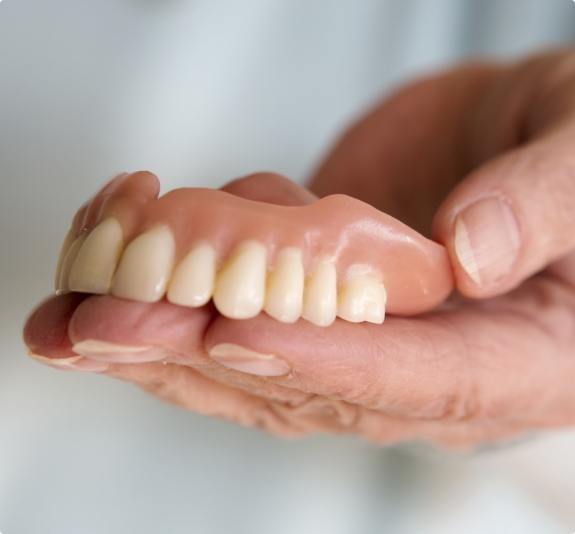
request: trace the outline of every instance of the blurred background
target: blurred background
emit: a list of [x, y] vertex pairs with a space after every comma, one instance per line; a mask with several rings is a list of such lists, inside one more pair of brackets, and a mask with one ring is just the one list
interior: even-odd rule
[[183, 185], [216, 187], [235, 176], [266, 168], [303, 181], [341, 129], [375, 100], [411, 77], [478, 55], [508, 59], [575, 40], [575, 3], [570, 0], [215, 0], [0, 0], [0, 530], [3, 534], [248, 533], [463, 533], [569, 534], [575, 530], [575, 432], [558, 432], [523, 444], [469, 456], [441, 454], [409, 446], [383, 450], [354, 439], [321, 436], [290, 443], [161, 404], [133, 387], [102, 377], [59, 372], [28, 360], [19, 335], [30, 307], [51, 291], [52, 274], [61, 240], [75, 209], [106, 180], [122, 170], [148, 169], [160, 175], [164, 190]]

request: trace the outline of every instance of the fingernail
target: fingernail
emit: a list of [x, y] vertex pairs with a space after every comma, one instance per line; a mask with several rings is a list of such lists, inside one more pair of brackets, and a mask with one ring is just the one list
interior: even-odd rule
[[454, 251], [461, 266], [470, 278], [478, 285], [487, 286], [496, 282], [510, 272], [517, 260], [520, 243], [518, 224], [510, 207], [501, 199], [493, 197], [480, 200], [464, 209], [462, 213], [455, 219], [454, 236]]
[[43, 364], [62, 370], [66, 370], [86, 372], [104, 372], [109, 368], [109, 364], [105, 362], [93, 361], [81, 356], [76, 356], [65, 358], [50, 358], [30, 352], [29, 351], [29, 356]]
[[94, 339], [87, 339], [75, 344], [72, 348], [73, 351], [81, 356], [88, 357], [94, 360], [123, 363], [139, 363], [153, 361], [166, 357], [161, 351], [153, 347], [147, 346], [134, 346], [118, 344]]
[[238, 345], [230, 343], [223, 343], [213, 346], [209, 351], [210, 357], [225, 367], [247, 373], [262, 376], [278, 376], [286, 374], [290, 371], [289, 365], [283, 360], [271, 354], [262, 354]]

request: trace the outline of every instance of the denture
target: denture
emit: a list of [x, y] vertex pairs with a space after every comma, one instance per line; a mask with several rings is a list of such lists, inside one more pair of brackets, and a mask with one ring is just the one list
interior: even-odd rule
[[328, 326], [337, 318], [352, 322], [383, 323], [386, 312], [399, 315], [412, 315], [432, 309], [445, 300], [453, 288], [453, 281], [445, 249], [397, 220], [365, 203], [344, 195], [333, 195], [303, 206], [285, 206], [244, 199], [220, 190], [184, 188], [171, 191], [160, 197], [158, 179], [150, 173], [140, 172], [118, 177], [78, 211], [62, 247], [56, 271], [56, 293], [75, 292], [112, 296], [144, 302], [156, 302], [164, 298], [179, 306], [200, 307], [211, 301], [222, 315], [234, 319], [248, 319], [264, 312], [279, 321], [292, 324], [301, 318], [320, 326]]

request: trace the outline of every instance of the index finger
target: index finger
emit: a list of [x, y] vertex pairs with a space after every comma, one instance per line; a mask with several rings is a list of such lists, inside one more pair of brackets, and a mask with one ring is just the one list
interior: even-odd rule
[[[561, 424], [575, 420], [575, 396], [571, 382], [575, 367], [573, 355], [573, 336], [566, 336], [564, 332], [572, 332], [573, 303], [568, 301], [558, 284], [542, 277], [527, 284], [519, 291], [491, 302], [454, 304], [424, 316], [408, 318], [389, 317], [384, 326], [368, 324], [353, 325], [341, 320], [323, 329], [301, 322], [296, 325], [285, 325], [261, 316], [249, 321], [233, 321], [218, 317], [206, 334], [206, 346], [213, 359], [229, 367], [253, 373], [258, 360], [264, 360], [268, 370], [274, 358], [282, 362], [290, 371], [266, 379], [283, 386], [347, 401], [396, 416], [409, 418], [456, 420], [478, 419], [523, 420], [546, 424]], [[539, 305], [543, 299], [546, 303], [544, 312]]]

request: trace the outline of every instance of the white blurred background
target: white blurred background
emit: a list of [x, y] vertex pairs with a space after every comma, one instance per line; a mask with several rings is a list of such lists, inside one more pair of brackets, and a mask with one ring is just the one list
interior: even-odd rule
[[164, 191], [180, 185], [217, 186], [235, 176], [266, 168], [303, 180], [341, 128], [378, 97], [409, 77], [477, 54], [508, 57], [575, 40], [575, 3], [568, 0], [131, 0], [0, 0], [0, 531], [4, 534], [246, 533], [415, 534], [477, 533], [568, 534], [575, 530], [575, 433], [558, 433], [521, 445], [472, 457], [439, 455], [409, 447], [384, 450], [347, 438], [320, 437], [287, 443], [228, 423], [191, 414], [157, 402], [135, 388], [101, 377], [58, 372], [27, 359], [19, 334], [27, 311], [51, 289], [52, 272], [62, 236], [75, 209], [107, 179], [121, 170], [149, 169], [161, 175]]

